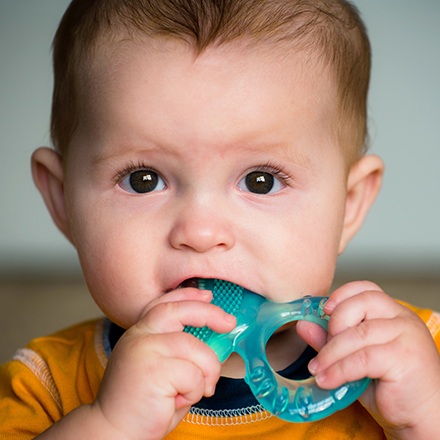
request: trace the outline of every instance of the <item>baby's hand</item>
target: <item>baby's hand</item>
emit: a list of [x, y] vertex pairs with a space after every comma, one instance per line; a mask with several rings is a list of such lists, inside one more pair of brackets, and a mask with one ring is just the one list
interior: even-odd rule
[[214, 352], [205, 344], [193, 336], [182, 331], [185, 325], [200, 327], [206, 325], [218, 332], [229, 332], [235, 327], [235, 318], [209, 303], [212, 298], [211, 292], [187, 288], [169, 293], [161, 298], [152, 305], [139, 322], [127, 330], [117, 344], [112, 354], [93, 410], [98, 412], [100, 417], [109, 424], [116, 433], [120, 432], [120, 438], [141, 439], [161, 439], [174, 429], [188, 411], [191, 405], [197, 402], [204, 396], [212, 396], [220, 374], [220, 363]]
[[327, 341], [309, 367], [319, 386], [328, 389], [337, 387], [346, 382], [368, 377], [376, 379], [365, 392], [360, 401], [383, 428], [389, 439], [435, 439], [440, 425], [438, 414], [440, 406], [440, 358], [432, 338], [426, 326], [417, 315], [388, 296], [375, 284], [367, 282], [354, 282], [345, 285], [335, 291], [330, 297], [324, 308], [330, 316]]

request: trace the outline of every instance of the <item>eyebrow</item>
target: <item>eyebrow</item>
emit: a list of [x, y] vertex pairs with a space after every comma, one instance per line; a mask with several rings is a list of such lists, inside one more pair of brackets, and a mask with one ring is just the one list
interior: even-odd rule
[[278, 153], [284, 158], [302, 167], [307, 168], [311, 165], [311, 160], [309, 156], [306, 152], [293, 147], [288, 145], [272, 145], [268, 148], [273, 148], [278, 151]]
[[92, 161], [93, 165], [97, 165], [101, 163], [110, 161], [126, 156], [137, 154], [137, 155], [141, 152], [150, 152], [156, 150], [156, 151], [162, 149], [157, 146], [149, 146], [145, 145], [139, 146], [127, 144], [117, 144], [108, 152], [98, 152], [93, 156]]
[[[254, 143], [250, 142], [244, 143], [237, 142], [236, 144], [229, 147], [233, 150], [241, 145], [242, 151], [248, 150], [251, 152], [267, 152], [268, 155], [272, 151], [282, 159], [305, 168], [309, 167], [311, 162], [309, 157], [304, 151], [300, 151], [290, 145], [275, 143], [277, 142], [268, 142]], [[92, 159], [93, 165], [96, 165], [129, 156], [149, 153], [164, 150], [164, 148], [153, 143], [140, 145], [130, 144], [118, 144], [111, 148], [109, 152], [97, 152]], [[166, 149], [167, 152], [172, 154], [172, 150]]]

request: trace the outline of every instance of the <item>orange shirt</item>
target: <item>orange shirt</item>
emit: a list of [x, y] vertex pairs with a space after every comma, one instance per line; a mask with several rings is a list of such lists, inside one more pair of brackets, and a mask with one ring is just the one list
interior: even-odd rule
[[[35, 339], [26, 348], [18, 350], [12, 361], [0, 366], [0, 440], [31, 439], [44, 431], [70, 411], [81, 405], [94, 402], [108, 359], [104, 346], [105, 320], [101, 319], [80, 324], [49, 336]], [[348, 408], [320, 421], [309, 423], [287, 423], [263, 411], [250, 411], [246, 414], [235, 414], [230, 411], [215, 417], [210, 414], [188, 414], [176, 429], [167, 437], [171, 440], [224, 439], [243, 439], [266, 438], [281, 440], [286, 439], [365, 439], [372, 440], [385, 438], [382, 430], [357, 401]], [[423, 310], [410, 307], [424, 320], [440, 350], [440, 315], [430, 310]]]

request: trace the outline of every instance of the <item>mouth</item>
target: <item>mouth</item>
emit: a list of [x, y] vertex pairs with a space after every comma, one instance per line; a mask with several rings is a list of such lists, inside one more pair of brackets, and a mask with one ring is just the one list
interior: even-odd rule
[[[174, 290], [182, 289], [184, 288], [188, 288], [205, 289], [205, 282], [204, 284], [203, 280], [213, 279], [216, 279], [216, 277], [205, 276], [199, 277], [201, 276], [196, 276], [194, 277], [190, 277], [185, 279], [178, 284], [166, 290], [165, 293], [168, 293]], [[228, 281], [227, 279], [223, 278], [218, 278], [218, 279], [226, 281], [230, 283], [234, 283], [233, 281]], [[236, 285], [238, 283], [236, 282], [235, 282]]]
[[197, 277], [192, 277], [185, 279], [178, 284], [177, 285], [175, 284], [171, 287], [166, 290], [165, 289], [165, 293], [168, 293], [174, 290], [176, 290], [186, 288], [199, 288], [199, 278]]
[[176, 289], [187, 288], [189, 287], [198, 288], [199, 286], [198, 278], [188, 278], [180, 283], [177, 287]]

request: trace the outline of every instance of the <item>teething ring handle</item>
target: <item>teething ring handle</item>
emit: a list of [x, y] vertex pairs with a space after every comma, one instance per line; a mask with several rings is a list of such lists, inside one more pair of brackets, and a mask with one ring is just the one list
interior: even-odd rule
[[249, 315], [249, 311], [253, 310], [253, 321], [235, 342], [235, 351], [243, 357], [246, 365], [246, 374], [245, 379], [259, 403], [268, 411], [285, 420], [293, 422], [315, 421], [328, 416], [341, 409], [345, 408], [359, 398], [369, 384], [370, 380], [366, 379], [348, 383], [331, 390], [324, 390], [318, 387], [313, 377], [305, 380], [292, 380], [284, 378], [275, 372], [268, 362], [266, 355], [266, 345], [269, 339], [278, 328], [292, 321], [305, 320], [313, 322], [327, 330], [329, 317], [322, 311], [327, 298], [323, 297], [308, 297], [286, 304], [272, 303], [252, 293], [246, 294], [242, 306], [243, 316], [236, 315], [238, 320], [244, 322], [244, 315]]

